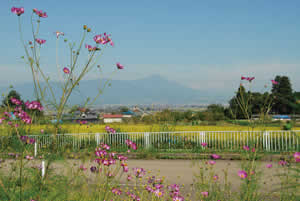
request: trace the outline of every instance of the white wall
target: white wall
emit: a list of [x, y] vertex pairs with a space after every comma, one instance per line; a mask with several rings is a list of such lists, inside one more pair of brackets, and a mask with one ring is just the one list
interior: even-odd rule
[[113, 122], [121, 123], [122, 121], [122, 119], [120, 118], [105, 118], [103, 119], [104, 123], [115, 123]]

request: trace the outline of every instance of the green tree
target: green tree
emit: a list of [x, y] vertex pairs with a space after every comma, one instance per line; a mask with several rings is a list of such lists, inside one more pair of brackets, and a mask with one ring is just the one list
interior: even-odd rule
[[226, 119], [225, 118], [224, 110], [225, 112], [225, 110], [223, 106], [219, 104], [212, 104], [208, 106], [207, 111], [207, 112], [212, 114], [212, 120], [214, 121], [218, 121]]
[[275, 79], [276, 82], [278, 82], [278, 84], [273, 84], [272, 90], [272, 94], [274, 98], [273, 102], [274, 102], [273, 106], [272, 111], [279, 114], [289, 114], [293, 113], [294, 106], [292, 105], [295, 103], [295, 99], [290, 81], [288, 77], [286, 76], [276, 76]]
[[[229, 102], [229, 109], [231, 118], [236, 119], [248, 119], [251, 113], [249, 105], [250, 101], [250, 92], [246, 92], [245, 87], [244, 89], [243, 85], [240, 85], [236, 94]], [[226, 112], [227, 114], [229, 113], [227, 112]]]
[[10, 90], [10, 91], [7, 96], [3, 99], [2, 104], [4, 107], [11, 106], [15, 105], [11, 102], [11, 98], [15, 98], [23, 102], [21, 99], [21, 95], [15, 90], [14, 89]]
[[293, 105], [294, 110], [295, 114], [300, 114], [300, 92], [294, 92], [294, 96], [295, 102]]
[[129, 110], [129, 108], [125, 106], [121, 106], [119, 109], [121, 113], [126, 112], [130, 111]]
[[190, 110], [188, 110], [183, 113], [183, 118], [188, 122], [193, 121], [191, 120], [195, 120], [195, 116], [194, 116], [192, 111]]

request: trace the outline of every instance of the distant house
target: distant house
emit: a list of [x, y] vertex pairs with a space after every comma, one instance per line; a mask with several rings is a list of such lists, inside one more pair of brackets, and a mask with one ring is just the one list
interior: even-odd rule
[[104, 114], [103, 117], [103, 122], [106, 123], [121, 123], [122, 121], [123, 115], [121, 114]]
[[[74, 122], [84, 122], [97, 123], [99, 120], [98, 115], [94, 112], [83, 112], [77, 111], [75, 112], [74, 113], [72, 117], [72, 115], [68, 118], [66, 119], [70, 120], [72, 120]], [[65, 119], [67, 118], [65, 118], [63, 118]]]

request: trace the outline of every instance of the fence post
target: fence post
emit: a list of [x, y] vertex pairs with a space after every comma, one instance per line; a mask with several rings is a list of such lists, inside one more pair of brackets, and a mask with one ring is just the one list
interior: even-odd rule
[[34, 157], [37, 157], [37, 141], [35, 141], [34, 148]]
[[270, 151], [270, 138], [269, 140], [270, 136], [270, 133], [267, 131], [265, 131], [263, 135], [264, 135], [264, 144], [266, 151]]
[[145, 134], [144, 132], [144, 136], [145, 148], [148, 149], [150, 148], [150, 138], [149, 140], [150, 136], [148, 132], [146, 132]]
[[44, 178], [45, 174], [45, 161], [43, 159], [42, 164], [42, 178]]
[[[201, 143], [205, 143], [206, 142], [205, 137], [205, 131], [203, 131], [200, 133], [201, 139]], [[204, 148], [206, 147], [201, 145], [202, 149], [206, 149]]]
[[100, 139], [99, 136], [100, 138], [99, 133], [96, 133], [95, 136], [95, 140], [97, 145], [101, 144], [100, 143]]

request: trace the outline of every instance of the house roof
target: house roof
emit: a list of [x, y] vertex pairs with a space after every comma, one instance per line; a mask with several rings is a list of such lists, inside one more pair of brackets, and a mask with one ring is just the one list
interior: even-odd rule
[[124, 116], [121, 114], [105, 114], [104, 113], [103, 118], [121, 118]]

